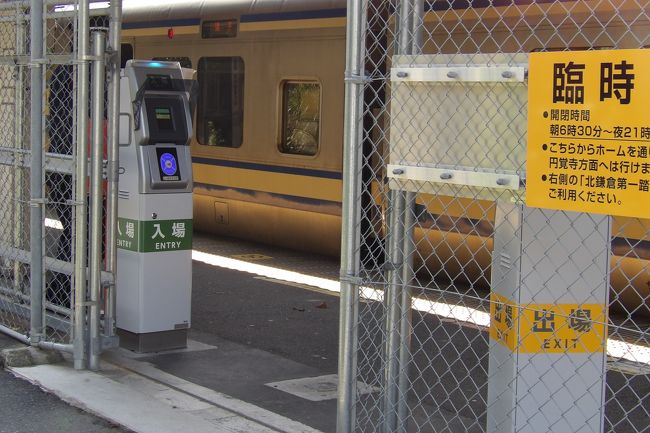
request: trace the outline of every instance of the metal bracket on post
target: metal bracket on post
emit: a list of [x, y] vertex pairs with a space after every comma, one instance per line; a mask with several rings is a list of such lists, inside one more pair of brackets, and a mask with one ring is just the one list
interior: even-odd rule
[[29, 206], [32, 207], [41, 207], [45, 206], [48, 202], [49, 201], [45, 198], [33, 198], [29, 200]]
[[402, 67], [396, 67], [391, 70], [391, 81], [396, 82], [497, 82], [509, 83], [524, 82], [527, 77], [527, 70], [525, 65], [473, 65], [471, 66], [459, 65], [457, 66], [440, 66], [432, 67], [424, 66]]
[[387, 165], [387, 178], [403, 181], [425, 182], [446, 183], [444, 184], [504, 189], [518, 190], [521, 186], [520, 176], [515, 173], [501, 173], [471, 170], [463, 170], [429, 167], [398, 165], [392, 165]]

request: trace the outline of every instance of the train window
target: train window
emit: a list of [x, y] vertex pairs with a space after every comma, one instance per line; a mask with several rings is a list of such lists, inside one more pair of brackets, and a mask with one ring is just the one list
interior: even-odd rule
[[182, 68], [186, 68], [191, 69], [192, 67], [192, 63], [190, 58], [188, 57], [155, 57], [151, 60], [158, 61], [175, 61], [179, 62], [179, 63]]
[[282, 120], [281, 137], [279, 149], [282, 153], [312, 156], [317, 153], [319, 146], [320, 122], [320, 109], [321, 87], [318, 82], [300, 81], [283, 81], [282, 86]]
[[126, 64], [127, 61], [133, 59], [134, 57], [134, 52], [133, 45], [126, 43], [122, 43], [121, 46], [121, 68], [125, 68]]
[[196, 133], [198, 142], [203, 145], [231, 147], [240, 147], [243, 140], [243, 112], [244, 90], [244, 63], [242, 57], [204, 57], [199, 60], [198, 67], [198, 83], [199, 87], [197, 125]]

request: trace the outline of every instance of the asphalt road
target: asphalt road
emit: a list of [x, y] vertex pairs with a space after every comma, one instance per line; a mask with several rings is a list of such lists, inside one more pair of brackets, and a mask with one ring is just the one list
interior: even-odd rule
[[[39, 388], [15, 377], [11, 373], [0, 369], [0, 433], [130, 433], [130, 431], [123, 429], [108, 422], [67, 404], [55, 396], [44, 392]], [[0, 349], [19, 346], [20, 343], [0, 333]]]

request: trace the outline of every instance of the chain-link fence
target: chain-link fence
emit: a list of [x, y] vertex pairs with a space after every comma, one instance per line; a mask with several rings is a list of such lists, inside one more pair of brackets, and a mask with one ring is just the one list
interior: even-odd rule
[[0, 313], [3, 319], [2, 323], [24, 334], [29, 332], [29, 309], [30, 281], [28, 259], [20, 260], [21, 251], [29, 250], [29, 226], [25, 222], [29, 217], [29, 169], [20, 163], [29, 152], [29, 122], [25, 123], [30, 109], [29, 75], [29, 22], [23, 15], [23, 9], [13, 5], [2, 5], [0, 12], [0, 44], [2, 55], [0, 66], [0, 123], [2, 127], [2, 166], [0, 166], [0, 178], [3, 186], [0, 211], [2, 222], [0, 233], [3, 251], [2, 264], [2, 286], [0, 290]]
[[[117, 180], [106, 168], [107, 162], [116, 134], [111, 127], [117, 103], [110, 80], [105, 80], [107, 70], [114, 83], [119, 70], [118, 50], [106, 50], [105, 41], [108, 34], [114, 46], [119, 45], [119, 3], [108, 9], [90, 8], [88, 2], [32, 1], [0, 3], [0, 85], [2, 89], [0, 155], [1, 194], [0, 207], [0, 261], [2, 270], [0, 284], [0, 329], [28, 343], [73, 352], [77, 368], [97, 367], [97, 357], [102, 349], [113, 344], [113, 233], [114, 214], [106, 210], [115, 200], [102, 185], [108, 183], [112, 191]], [[100, 318], [106, 318], [101, 329]]]
[[[650, 46], [650, 4], [646, 1], [509, 1], [350, 0], [348, 8], [348, 34], [342, 266], [342, 300], [338, 432], [647, 432], [650, 415], [650, 196], [648, 192], [650, 119], [642, 110], [621, 120], [620, 111], [630, 95], [644, 102], [644, 51], [618, 51]], [[634, 212], [580, 212], [602, 203], [622, 206], [620, 197], [629, 192]], [[601, 100], [585, 105], [590, 68], [597, 61]], [[525, 206], [534, 185], [556, 203], [546, 209]], [[551, 56], [548, 79], [533, 75], [532, 65]], [[541, 110], [536, 101], [537, 89], [552, 100]], [[543, 175], [534, 179], [526, 173], [541, 164]], [[598, 112], [600, 104], [611, 103], [611, 117]], [[546, 152], [530, 161], [532, 146]], [[571, 128], [600, 128], [598, 135]], [[558, 210], [570, 201], [577, 211]], [[606, 161], [604, 154], [618, 155]]]

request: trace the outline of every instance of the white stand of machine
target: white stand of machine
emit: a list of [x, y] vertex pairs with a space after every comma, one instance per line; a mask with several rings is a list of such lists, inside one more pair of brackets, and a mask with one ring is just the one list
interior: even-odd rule
[[151, 352], [186, 347], [187, 335], [190, 325], [192, 266], [192, 169], [189, 143], [192, 131], [192, 123], [188, 93], [185, 89], [183, 71], [177, 62], [159, 62], [130, 60], [121, 75], [120, 140], [120, 165], [118, 219], [118, 268], [116, 290], [116, 323], [121, 346], [139, 352]]

